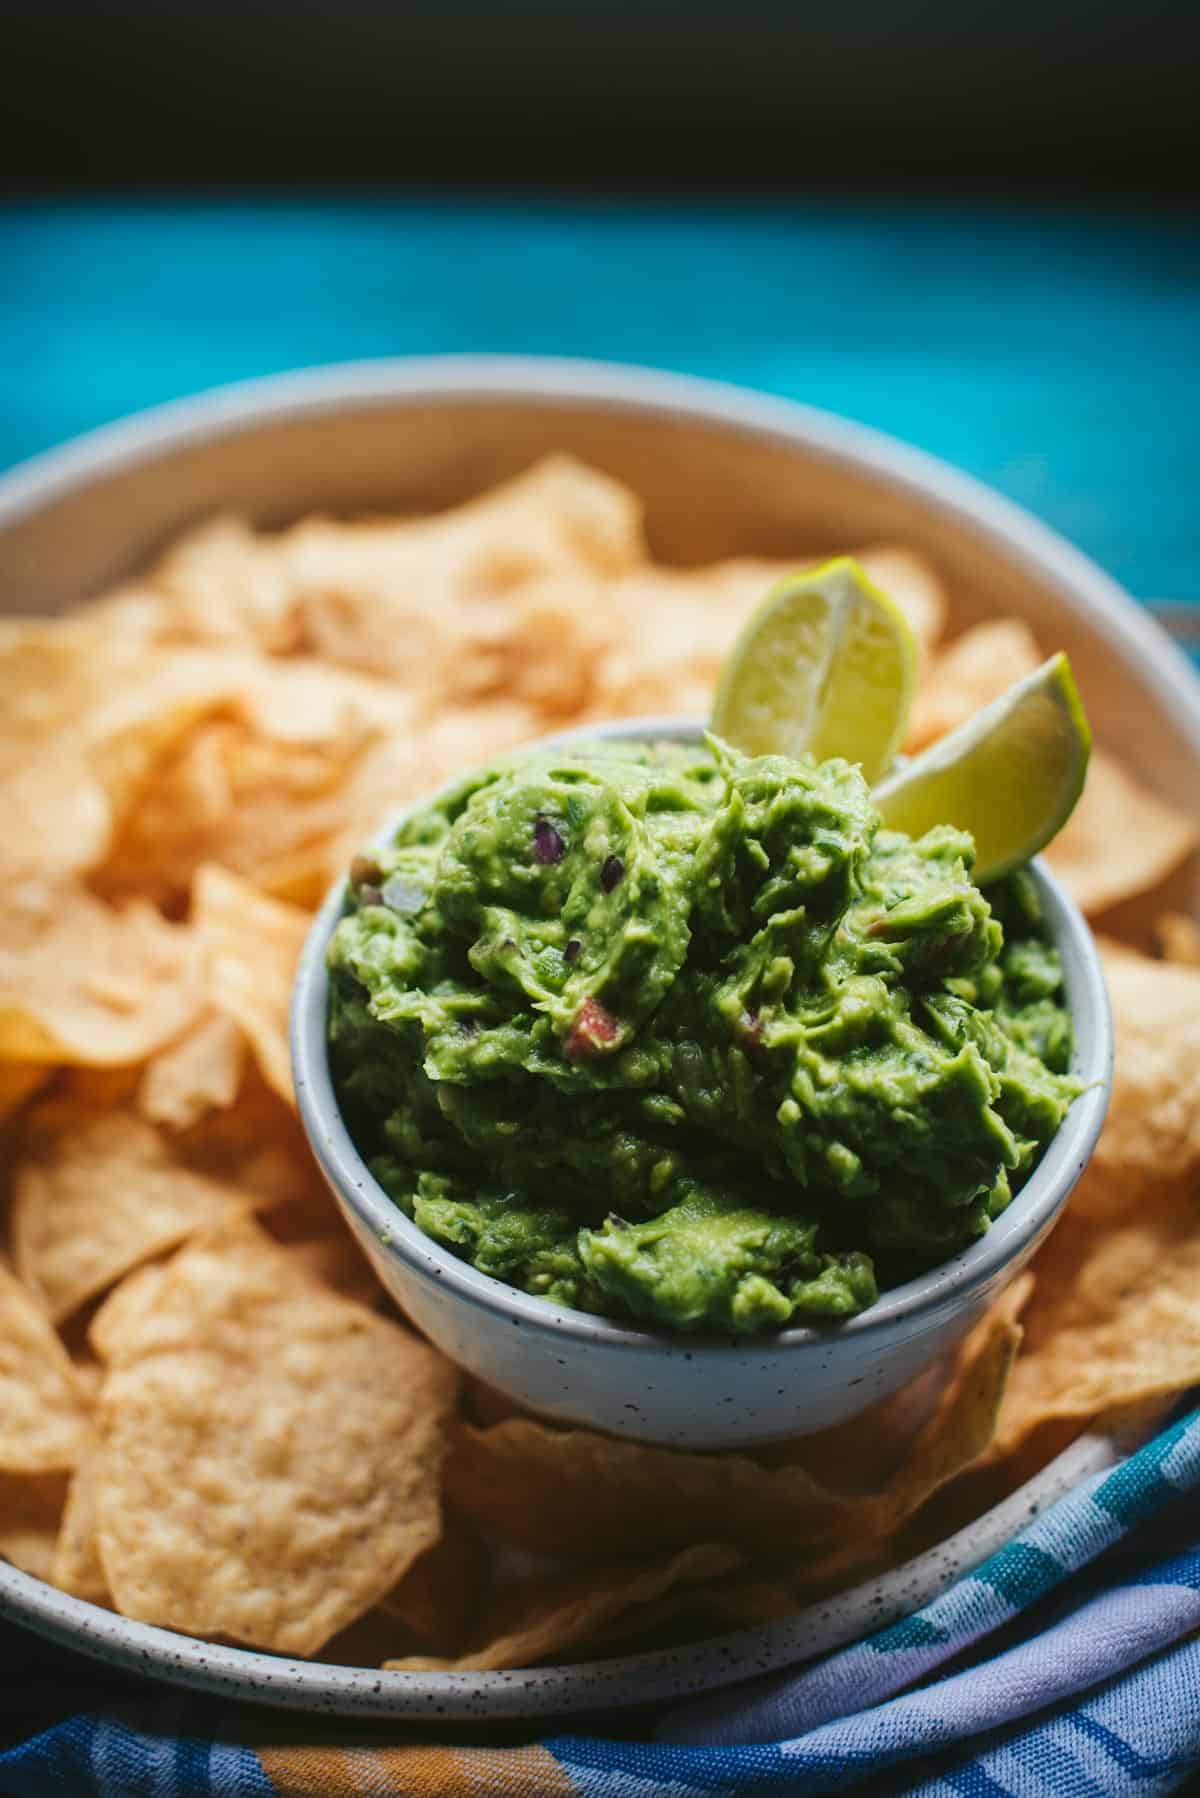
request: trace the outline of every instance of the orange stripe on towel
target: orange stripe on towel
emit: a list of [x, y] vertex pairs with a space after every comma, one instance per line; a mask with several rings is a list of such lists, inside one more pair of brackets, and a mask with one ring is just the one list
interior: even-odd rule
[[357, 1748], [276, 1745], [255, 1750], [279, 1798], [578, 1798], [578, 1788], [550, 1752], [538, 1745], [503, 1749], [441, 1747], [429, 1745]]

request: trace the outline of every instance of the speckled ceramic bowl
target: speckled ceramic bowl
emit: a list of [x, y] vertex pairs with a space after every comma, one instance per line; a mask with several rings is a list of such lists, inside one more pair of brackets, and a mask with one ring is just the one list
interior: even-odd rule
[[[930, 1272], [885, 1293], [867, 1312], [845, 1323], [744, 1337], [692, 1337], [628, 1326], [549, 1303], [480, 1272], [423, 1233], [386, 1195], [359, 1154], [339, 1113], [326, 1053], [328, 940], [343, 910], [344, 883], [337, 884], [317, 916], [299, 963], [291, 1004], [293, 1069], [301, 1118], [331, 1189], [385, 1287], [429, 1338], [453, 1360], [521, 1404], [547, 1416], [677, 1448], [730, 1448], [816, 1431], [843, 1421], [905, 1384], [959, 1339], [1028, 1260], [1056, 1219], [1090, 1155], [1106, 1113], [1113, 1050], [1107, 998], [1094, 939], [1074, 904], [1040, 861], [1033, 865], [1051, 934], [1061, 953], [1076, 1039], [1073, 1070], [1086, 1085], [1022, 1191], [985, 1236]], [[585, 738], [698, 740], [701, 726], [687, 720], [632, 720], [574, 733]], [[403, 812], [379, 836], [390, 839]]]

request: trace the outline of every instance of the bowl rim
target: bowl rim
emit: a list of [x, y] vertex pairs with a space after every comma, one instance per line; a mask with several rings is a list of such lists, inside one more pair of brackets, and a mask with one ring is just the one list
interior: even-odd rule
[[[827, 1355], [845, 1341], [921, 1324], [932, 1314], [957, 1308], [1002, 1275], [1006, 1266], [1056, 1219], [1094, 1148], [1108, 1108], [1113, 1068], [1113, 1035], [1108, 995], [1094, 938], [1077, 906], [1040, 858], [1029, 863], [1053, 940], [1062, 952], [1072, 1020], [1084, 1019], [1088, 1027], [1077, 1031], [1071, 1071], [1085, 1084], [1020, 1192], [984, 1235], [927, 1272], [885, 1292], [865, 1311], [844, 1321], [748, 1336], [660, 1331], [561, 1306], [486, 1274], [423, 1233], [378, 1184], [350, 1136], [337, 1102], [327, 1054], [328, 942], [344, 909], [345, 875], [333, 884], [313, 920], [297, 964], [288, 1019], [292, 1066], [299, 1115], [311, 1148], [337, 1198], [380, 1243], [384, 1251], [422, 1280], [432, 1279], [456, 1300], [561, 1340], [695, 1366], [696, 1373], [734, 1357], [804, 1351]], [[588, 741], [699, 740], [705, 726], [692, 718], [634, 718], [557, 732], [515, 749], [517, 755]], [[394, 811], [370, 839], [370, 847], [384, 846], [407, 815], [458, 784], [454, 780]]]

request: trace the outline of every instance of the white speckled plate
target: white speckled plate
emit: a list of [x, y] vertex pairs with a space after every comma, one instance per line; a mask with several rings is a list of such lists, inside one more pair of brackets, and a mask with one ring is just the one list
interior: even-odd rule
[[1010, 1498], [943, 1543], [896, 1570], [782, 1620], [715, 1637], [694, 1645], [572, 1665], [486, 1673], [399, 1673], [295, 1660], [209, 1643], [119, 1617], [0, 1563], [0, 1609], [45, 1636], [119, 1668], [234, 1699], [345, 1717], [474, 1720], [532, 1717], [603, 1710], [683, 1699], [829, 1652], [928, 1603], [1077, 1483], [1121, 1458], [1114, 1444], [1101, 1436], [1083, 1436]]
[[[1188, 807], [1200, 778], [1200, 692], [1193, 672], [1144, 611], [1088, 560], [1017, 507], [921, 452], [819, 411], [705, 381], [607, 365], [520, 358], [444, 358], [358, 364], [249, 383], [112, 426], [0, 477], [0, 611], [54, 612], [131, 574], [180, 530], [220, 509], [276, 525], [315, 511], [345, 515], [431, 510], [478, 492], [551, 451], [569, 451], [624, 480], [642, 496], [655, 555], [685, 565], [736, 554], [801, 555], [857, 543], [901, 541], [929, 556], [948, 584], [951, 635], [989, 615], [1019, 615], [1070, 655], [1099, 738], [1156, 790]], [[0, 1608], [38, 1632], [120, 1667], [231, 1698], [346, 1716], [463, 1720], [559, 1714], [683, 1698], [829, 1651], [926, 1603], [1077, 1482], [1118, 1457], [1109, 1441], [1086, 1436], [994, 1511], [909, 1565], [786, 1620], [679, 1649], [582, 1665], [490, 1674], [392, 1674], [289, 1660], [201, 1642], [113, 1616], [0, 1563]], [[1196, 907], [1196, 862], [1182, 871], [1168, 903]]]

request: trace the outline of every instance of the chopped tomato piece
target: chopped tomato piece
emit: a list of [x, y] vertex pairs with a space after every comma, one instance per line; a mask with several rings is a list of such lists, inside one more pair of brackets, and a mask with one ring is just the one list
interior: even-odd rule
[[582, 1005], [564, 1045], [565, 1053], [570, 1060], [580, 1060], [612, 1048], [618, 1037], [618, 1022], [602, 1003], [590, 995]]

